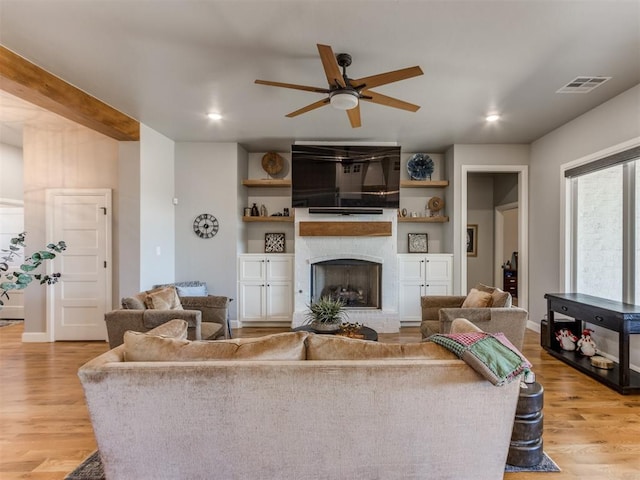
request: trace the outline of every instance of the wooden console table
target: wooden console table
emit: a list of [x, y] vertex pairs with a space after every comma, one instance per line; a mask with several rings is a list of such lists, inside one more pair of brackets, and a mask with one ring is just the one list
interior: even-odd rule
[[[640, 393], [640, 373], [629, 370], [629, 334], [640, 334], [640, 306], [633, 305], [578, 293], [559, 293], [557, 294], [544, 294], [547, 301], [548, 325], [546, 342], [544, 349], [553, 356], [576, 368], [580, 371], [613, 389], [623, 394]], [[584, 328], [583, 322], [617, 332], [619, 337], [619, 364], [614, 364], [614, 368], [610, 370], [601, 369], [591, 366], [589, 357], [584, 357], [574, 351], [563, 351], [555, 337], [556, 328], [567, 328], [579, 336]], [[554, 312], [574, 318], [573, 322], [561, 321], [555, 326]]]

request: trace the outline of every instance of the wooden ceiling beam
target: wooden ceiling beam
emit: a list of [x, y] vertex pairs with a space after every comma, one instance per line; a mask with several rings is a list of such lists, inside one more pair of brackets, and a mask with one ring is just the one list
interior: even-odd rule
[[140, 137], [140, 125], [138, 121], [126, 115], [59, 78], [4, 47], [0, 45], [0, 89], [29, 102], [119, 141], [138, 141]]

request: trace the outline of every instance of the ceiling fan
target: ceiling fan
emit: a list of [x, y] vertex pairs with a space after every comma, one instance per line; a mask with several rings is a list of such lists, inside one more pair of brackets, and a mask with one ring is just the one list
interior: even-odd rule
[[[329, 96], [286, 115], [288, 117], [294, 117], [329, 104], [337, 109], [346, 111], [352, 127], [356, 128], [361, 126], [360, 109], [359, 104], [360, 100], [414, 112], [418, 110], [420, 106], [374, 92], [369, 89], [421, 75], [424, 73], [419, 66], [411, 67], [357, 79], [352, 79], [347, 76], [346, 69], [352, 62], [351, 56], [345, 52], [334, 55], [331, 46], [317, 44], [318, 49], [329, 87], [324, 88], [261, 80], [255, 80], [256, 84], [266, 85], [328, 94]], [[342, 66], [342, 73], [339, 71]]]

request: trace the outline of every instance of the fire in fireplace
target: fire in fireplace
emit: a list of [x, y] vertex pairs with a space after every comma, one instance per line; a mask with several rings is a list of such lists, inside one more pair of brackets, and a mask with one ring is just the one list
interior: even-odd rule
[[324, 296], [329, 296], [335, 299], [341, 299], [344, 303], [346, 308], [357, 309], [381, 309], [381, 281], [382, 265], [378, 263], [356, 259], [334, 259], [315, 263], [311, 265], [311, 302]]

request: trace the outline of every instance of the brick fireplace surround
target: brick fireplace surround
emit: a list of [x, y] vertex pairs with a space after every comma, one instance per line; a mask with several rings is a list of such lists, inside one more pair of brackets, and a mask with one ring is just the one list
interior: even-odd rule
[[[310, 214], [304, 209], [296, 209], [294, 274], [295, 280], [293, 327], [302, 326], [309, 302], [311, 293], [311, 265], [318, 262], [336, 259], [358, 259], [382, 264], [382, 277], [381, 284], [382, 296], [380, 309], [348, 309], [348, 321], [361, 323], [381, 333], [394, 333], [399, 331], [400, 321], [398, 310], [397, 220], [397, 212], [393, 209], [384, 209], [382, 215], [352, 215], [346, 216], [318, 214]], [[328, 222], [327, 235], [300, 235], [300, 224], [310, 222]], [[340, 229], [340, 222], [362, 222], [362, 229], [355, 228], [352, 235], [332, 236], [332, 224], [336, 231], [343, 231], [347, 229]], [[372, 222], [389, 227], [382, 233], [368, 232], [367, 228]]]

